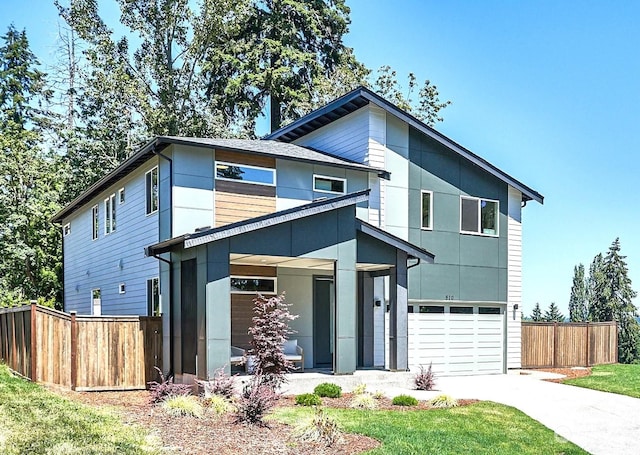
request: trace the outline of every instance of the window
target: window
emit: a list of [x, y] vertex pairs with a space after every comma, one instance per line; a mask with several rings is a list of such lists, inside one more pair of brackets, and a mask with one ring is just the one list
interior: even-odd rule
[[231, 292], [234, 293], [254, 294], [258, 292], [272, 294], [276, 293], [276, 277], [242, 277], [232, 276], [230, 280], [231, 282]]
[[225, 180], [237, 181], [241, 182], [273, 186], [275, 183], [275, 169], [221, 162], [216, 162], [216, 179]]
[[461, 199], [461, 232], [466, 233], [472, 233], [493, 236], [498, 236], [498, 223], [499, 205], [498, 201], [463, 196]]
[[497, 314], [501, 314], [501, 311], [499, 307], [479, 307], [479, 314], [493, 314], [493, 315]]
[[419, 308], [419, 312], [422, 313], [431, 313], [429, 314], [438, 313], [444, 313], [444, 306], [434, 306], [420, 305]]
[[421, 196], [422, 199], [421, 204], [422, 209], [421, 210], [421, 225], [422, 229], [426, 229], [431, 230], [432, 228], [433, 198], [433, 193], [430, 191], [422, 191]]
[[148, 215], [153, 213], [158, 210], [158, 168], [156, 167], [146, 173], [145, 177], [146, 189], [146, 214]]
[[161, 314], [160, 296], [159, 287], [159, 278], [155, 277], [147, 280], [147, 294], [148, 316], [160, 316]]
[[105, 216], [105, 235], [109, 234], [116, 230], [116, 199], [115, 194], [113, 194], [104, 200]]
[[453, 314], [473, 314], [473, 307], [450, 307], [450, 313]]
[[339, 178], [315, 175], [313, 177], [313, 185], [314, 191], [344, 194], [346, 191], [346, 180]]
[[126, 287], [125, 283], [120, 283], [119, 286], [119, 294], [125, 294], [126, 292]]
[[99, 231], [99, 218], [98, 205], [96, 205], [92, 207], [92, 240], [94, 240], [98, 239]]
[[118, 190], [118, 200], [119, 204], [123, 204], [125, 201], [125, 188], [122, 188]]
[[95, 315], [101, 315], [101, 290], [99, 289], [94, 289], [91, 291], [92, 299], [92, 314]]
[[71, 232], [70, 223], [68, 223], [63, 226], [63, 236], [66, 236], [70, 234]]

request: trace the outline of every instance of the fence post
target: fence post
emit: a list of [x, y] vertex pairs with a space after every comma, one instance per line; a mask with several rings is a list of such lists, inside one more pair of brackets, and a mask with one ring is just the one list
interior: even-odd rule
[[553, 346], [553, 368], [557, 368], [557, 364], [558, 342], [558, 323], [554, 321], [553, 328], [553, 335], [554, 339]]
[[71, 317], [71, 390], [76, 390], [77, 380], [77, 326], [76, 319], [77, 311], [70, 311]]
[[30, 341], [31, 345], [30, 349], [31, 355], [31, 366], [31, 373], [30, 378], [32, 382], [37, 382], [37, 344], [36, 323], [36, 319], [37, 305], [31, 300], [31, 313], [30, 317], [31, 329], [31, 337]]
[[590, 326], [588, 320], [586, 323], [586, 367], [590, 367]]

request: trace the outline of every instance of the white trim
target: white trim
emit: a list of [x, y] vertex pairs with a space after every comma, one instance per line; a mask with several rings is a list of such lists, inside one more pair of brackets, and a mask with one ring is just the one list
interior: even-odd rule
[[[105, 216], [104, 225], [104, 230], [105, 236], [115, 232], [114, 224], [115, 218], [115, 211], [116, 203], [115, 205], [116, 197], [116, 193], [113, 193], [104, 199]], [[107, 231], [107, 221], [109, 224], [109, 231]]]
[[71, 228], [70, 223], [66, 223], [63, 227], [63, 237], [65, 237], [71, 233]]
[[[100, 316], [101, 314], [101, 289], [99, 288], [94, 288], [90, 290], [91, 294], [90, 293], [91, 300], [91, 314], [93, 315]], [[94, 292], [97, 290], [100, 296], [98, 299], [94, 299]], [[99, 302], [98, 305], [98, 311], [96, 314], [96, 300]]]
[[[158, 166], [155, 166], [145, 173], [145, 216], [148, 216], [158, 212], [159, 208], [159, 182], [160, 184]], [[148, 203], [151, 196], [151, 185], [147, 185], [147, 175], [153, 173], [151, 172], [156, 171], [156, 180], [157, 189], [156, 196], [157, 200], [156, 209], [151, 211], [147, 211]]]
[[[474, 197], [474, 196], [460, 195], [459, 212], [460, 217], [459, 220], [460, 233], [465, 234], [481, 236], [486, 237], [499, 237], [499, 229], [500, 201], [487, 198]], [[494, 234], [483, 233], [478, 231], [466, 231], [462, 229], [462, 199], [476, 200], [478, 204], [478, 228], [480, 231], [481, 225], [481, 207], [480, 205], [481, 201], [492, 202], [497, 203], [496, 218], [496, 233]]]
[[126, 195], [125, 194], [125, 188], [123, 187], [118, 190], [118, 205], [124, 204]]
[[237, 291], [231, 290], [230, 293], [233, 294], [256, 294], [256, 293], [272, 295], [277, 295], [277, 277], [261, 276], [253, 276], [235, 275], [231, 275], [229, 279], [245, 279], [252, 280], [256, 279], [261, 280], [268, 280], [273, 281], [274, 287], [274, 291]]
[[91, 207], [92, 229], [91, 235], [92, 237], [92, 241], [98, 240], [99, 236], [99, 204], [95, 204], [95, 205]]
[[[420, 212], [421, 230], [425, 230], [432, 231], [433, 229], [433, 191], [429, 190], [421, 190], [420, 203]], [[423, 194], [430, 194], [429, 221], [429, 227], [422, 226], [424, 217], [423, 216]]]
[[[216, 180], [245, 183], [250, 184], [276, 187], [276, 169], [250, 165], [220, 161], [216, 160], [214, 164], [214, 176]], [[268, 183], [245, 180], [220, 177], [217, 176], [217, 168], [219, 164], [237, 167], [242, 167], [259, 170], [272, 172], [273, 179], [273, 183]]]
[[126, 292], [126, 284], [124, 283], [120, 283], [118, 288], [119, 294], [125, 294]]
[[[334, 194], [347, 194], [347, 178], [342, 178], [317, 174], [313, 174], [313, 191], [316, 192]], [[343, 191], [341, 192], [334, 191], [328, 190], [321, 190], [316, 188], [316, 178], [339, 181], [343, 183]]]

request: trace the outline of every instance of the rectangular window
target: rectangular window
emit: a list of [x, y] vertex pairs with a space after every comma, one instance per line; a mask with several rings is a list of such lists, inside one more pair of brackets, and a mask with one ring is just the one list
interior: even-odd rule
[[462, 233], [471, 233], [492, 236], [498, 236], [499, 202], [492, 200], [462, 196], [461, 199], [461, 210], [460, 208], [461, 217], [460, 228]]
[[422, 217], [421, 225], [422, 229], [427, 229], [431, 230], [432, 228], [433, 199], [433, 193], [430, 191], [422, 191], [421, 195], [422, 199], [421, 203], [422, 205]]
[[427, 313], [431, 314], [438, 313], [444, 313], [444, 306], [436, 306], [420, 305], [419, 310], [420, 313]]
[[501, 314], [501, 311], [499, 307], [479, 307], [479, 314], [491, 314], [495, 315], [497, 314]]
[[118, 190], [118, 200], [119, 204], [123, 204], [125, 201], [125, 188], [122, 188]]
[[473, 307], [450, 307], [450, 313], [453, 314], [473, 314]]
[[105, 216], [105, 235], [109, 234], [116, 230], [116, 198], [115, 194], [113, 194], [104, 200]]
[[120, 283], [119, 286], [119, 294], [125, 294], [126, 292], [126, 287], [125, 283]]
[[216, 179], [236, 181], [247, 183], [275, 186], [275, 169], [231, 163], [221, 162], [216, 161]]
[[313, 175], [313, 185], [314, 191], [332, 193], [344, 194], [346, 191], [346, 179], [317, 175]]
[[276, 277], [245, 277], [233, 276], [230, 278], [231, 284], [231, 293], [248, 294], [262, 293], [267, 294], [272, 294], [276, 293]]
[[159, 285], [159, 278], [156, 277], [151, 279], [147, 280], [147, 294], [148, 316], [160, 316], [161, 314], [160, 298]]
[[98, 205], [96, 205], [92, 207], [92, 240], [94, 240], [98, 239], [99, 231], [99, 218]]
[[101, 315], [101, 290], [99, 289], [94, 289], [91, 291], [92, 299], [92, 314], [95, 315]]
[[70, 223], [68, 223], [63, 226], [63, 236], [66, 236], [70, 234], [71, 232]]
[[145, 177], [146, 191], [146, 214], [148, 215], [153, 213], [158, 210], [158, 168], [156, 167], [146, 173]]

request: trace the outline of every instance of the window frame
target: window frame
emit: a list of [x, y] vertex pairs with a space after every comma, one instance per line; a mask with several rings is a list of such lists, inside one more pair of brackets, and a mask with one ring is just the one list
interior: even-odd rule
[[[276, 177], [276, 168], [270, 168], [266, 167], [237, 163], [233, 163], [224, 161], [220, 161], [216, 160], [214, 163], [214, 176], [215, 180], [225, 181], [230, 182], [235, 182], [247, 184], [267, 186], [271, 187], [275, 187], [277, 182]], [[268, 183], [252, 181], [240, 179], [236, 179], [223, 177], [219, 177], [217, 174], [217, 168], [219, 164], [230, 166], [241, 167], [260, 170], [267, 171], [271, 173], [273, 177], [273, 183]]]
[[118, 190], [118, 205], [121, 205], [125, 203], [125, 188], [123, 187]]
[[105, 217], [104, 226], [104, 230], [105, 236], [114, 233], [116, 230], [116, 193], [112, 193], [111, 195], [104, 199]]
[[63, 237], [65, 237], [71, 234], [71, 229], [70, 222], [65, 224], [64, 224], [62, 229], [63, 233]]
[[[160, 288], [159, 277], [157, 276], [147, 279], [146, 282], [147, 304], [148, 316], [153, 317], [158, 317], [162, 315], [162, 301], [161, 297]], [[152, 293], [154, 288], [154, 282], [157, 282], [158, 298], [158, 313], [154, 315], [154, 302]]]
[[[331, 194], [347, 194], [347, 179], [345, 178], [336, 177], [318, 174], [313, 174], [313, 191], [315, 192]], [[319, 179], [324, 179], [338, 181], [343, 183], [343, 191], [341, 192], [334, 191], [328, 190], [316, 189], [316, 181], [319, 177]]]
[[[420, 201], [420, 212], [421, 230], [433, 231], [433, 191], [429, 190], [421, 190]], [[429, 211], [429, 227], [425, 227], [423, 224], [424, 216], [424, 208], [423, 199], [425, 194], [430, 194], [429, 200], [430, 198]]]
[[[464, 195], [460, 195], [459, 212], [460, 217], [459, 222], [460, 233], [487, 237], [499, 237], [500, 233], [499, 225], [500, 221], [499, 217], [500, 213], [500, 201], [492, 199]], [[463, 225], [462, 218], [462, 207], [464, 199], [469, 200], [475, 200], [477, 203], [478, 216], [477, 221], [477, 225], [478, 231], [471, 231], [463, 230], [462, 225]], [[482, 209], [481, 205], [482, 201], [494, 203], [496, 204], [495, 233], [491, 234], [481, 232], [482, 226], [481, 227], [482, 219]]]
[[230, 284], [231, 280], [235, 279], [258, 280], [266, 280], [273, 281], [274, 291], [254, 291], [256, 290], [248, 291], [234, 291], [230, 285], [230, 294], [245, 294], [243, 295], [252, 294], [256, 294], [258, 293], [268, 295], [277, 295], [277, 289], [278, 291], [277, 282], [277, 277], [263, 276], [254, 276], [234, 275], [230, 275]]
[[[156, 166], [151, 169], [145, 173], [145, 209], [146, 217], [158, 212], [159, 208], [159, 177], [158, 166]], [[156, 185], [155, 186], [156, 188], [155, 195], [152, 190], [153, 176], [155, 172]], [[155, 209], [153, 209], [153, 204], [155, 199]]]
[[97, 240], [99, 237], [99, 204], [95, 204], [92, 208], [92, 214], [91, 212], [92, 222], [92, 240]]
[[[98, 316], [102, 315], [101, 310], [102, 297], [101, 288], [92, 288], [91, 291], [91, 314], [97, 316]], [[98, 300], [99, 302], [98, 307], [97, 305], [98, 312], [96, 312], [96, 308], [95, 301]], [[95, 298], [97, 292], [97, 299]]]
[[125, 294], [126, 292], [126, 283], [123, 282], [119, 284], [118, 290], [119, 294]]

